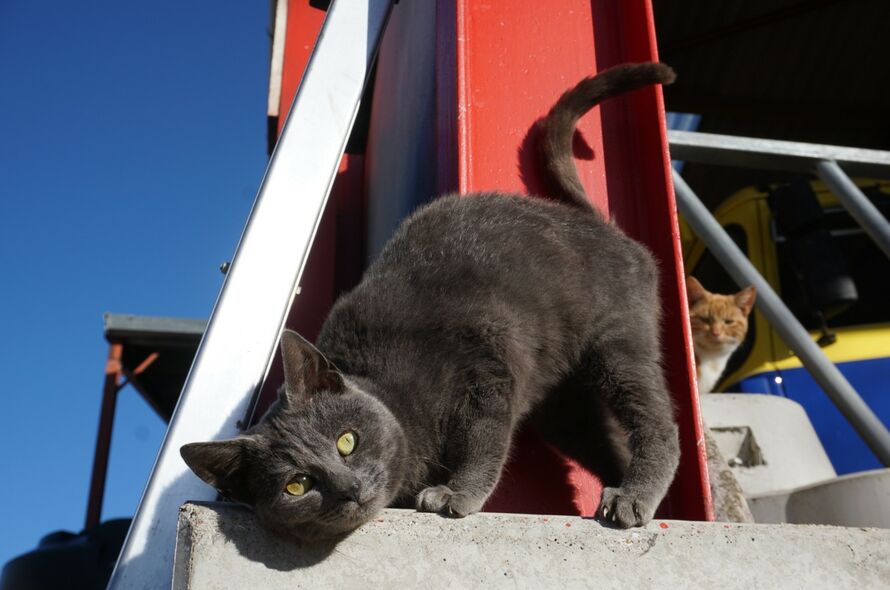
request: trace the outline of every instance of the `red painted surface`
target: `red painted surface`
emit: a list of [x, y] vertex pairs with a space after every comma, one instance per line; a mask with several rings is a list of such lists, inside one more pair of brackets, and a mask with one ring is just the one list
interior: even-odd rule
[[295, 94], [301, 80], [325, 16], [325, 11], [310, 6], [308, 0], [288, 0], [287, 23], [285, 37], [285, 52], [282, 73], [280, 104], [278, 124], [278, 133], [280, 133]]
[[[506, 190], [535, 193], [540, 186], [531, 156], [533, 123], [548, 110], [560, 93], [583, 77], [617, 63], [657, 59], [650, 0], [581, 0], [515, 1], [440, 0], [436, 5], [436, 102], [437, 186], [441, 191]], [[634, 237], [647, 244], [660, 260], [663, 275], [664, 345], [668, 381], [676, 403], [681, 434], [682, 459], [678, 475], [659, 514], [666, 517], [700, 520], [712, 519], [703, 440], [694, 380], [677, 221], [670, 176], [661, 89], [646, 89], [615, 100], [584, 118], [578, 128], [583, 141], [576, 144], [579, 172], [592, 202]], [[486, 507], [495, 511], [592, 515], [597, 507], [600, 485], [598, 479], [527, 433], [521, 433], [500, 485]], [[355, 240], [354, 231], [337, 233], [329, 206], [303, 279], [303, 292], [287, 323], [313, 339], [335, 296], [337, 276], [335, 260], [355, 254], [347, 244]], [[290, 0], [281, 103], [283, 121], [324, 15], [303, 0]], [[346, 209], [353, 217], [363, 211], [362, 161], [346, 156], [332, 196], [331, 205], [347, 200]]]
[[[657, 60], [652, 12], [648, 0], [552, 0], [545, 2], [451, 0], [439, 3], [437, 47], [442, 54], [437, 62], [440, 187], [454, 187], [463, 192], [494, 189], [536, 193], [540, 187], [532, 155], [534, 122], [546, 112], [559, 95], [581, 78], [621, 62]], [[661, 513], [674, 517], [703, 520], [712, 518], [697, 398], [693, 384], [692, 352], [687, 320], [677, 220], [670, 176], [661, 91], [652, 87], [612, 101], [580, 121], [579, 132], [584, 141], [577, 148], [579, 173], [592, 202], [633, 236], [649, 246], [660, 261], [663, 273], [664, 347], [669, 384], [676, 403], [681, 432], [682, 464]], [[552, 452], [525, 437], [487, 509], [512, 511], [541, 503], [540, 494], [550, 494], [559, 508], [551, 512], [590, 514], [595, 507], [589, 491], [600, 487], [595, 477], [563, 459], [540, 460], [541, 453]], [[548, 474], [546, 490], [538, 476], [544, 464], [565, 466], [565, 475]], [[566, 503], [565, 486], [573, 489], [571, 502]]]

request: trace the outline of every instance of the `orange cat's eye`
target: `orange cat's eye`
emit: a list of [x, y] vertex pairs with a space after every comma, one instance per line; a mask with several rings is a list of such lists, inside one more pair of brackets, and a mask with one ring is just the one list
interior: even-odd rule
[[736, 322], [732, 319], [725, 319], [724, 322], [726, 325], [730, 325]]

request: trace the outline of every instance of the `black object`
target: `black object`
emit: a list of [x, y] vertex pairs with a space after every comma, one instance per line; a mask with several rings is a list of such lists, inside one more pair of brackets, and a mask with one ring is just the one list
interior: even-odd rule
[[0, 580], [0, 590], [103, 590], [106, 586], [131, 523], [130, 519], [113, 519], [77, 534], [65, 531], [54, 532], [43, 537], [36, 549], [11, 560], [4, 566]]
[[327, 11], [330, 6], [332, 0], [309, 0], [309, 4], [311, 7], [325, 11]]

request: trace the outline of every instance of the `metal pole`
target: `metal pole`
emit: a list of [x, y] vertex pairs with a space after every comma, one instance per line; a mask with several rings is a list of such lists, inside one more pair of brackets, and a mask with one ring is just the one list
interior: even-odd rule
[[122, 362], [122, 345], [118, 343], [111, 343], [105, 370], [105, 377], [93, 466], [85, 525], [85, 529], [89, 529], [100, 523], [105, 486], [117, 395], [121, 388]]
[[758, 292], [758, 306], [789, 347], [795, 352], [809, 372], [884, 465], [890, 467], [890, 433], [841, 373], [812, 339], [809, 334], [776, 293], [725, 231], [678, 173], [674, 172], [673, 178], [678, 208], [695, 232], [705, 243], [711, 252], [740, 286], [754, 285]]
[[164, 439], [159, 454], [108, 586], [114, 590], [170, 588], [179, 508], [185, 500], [214, 500], [217, 493], [189, 471], [178, 452], [184, 443], [237, 436], [241, 421], [250, 413], [256, 393], [265, 376], [299, 281], [358, 109], [360, 99], [392, 5], [392, 0], [334, 0], [330, 7], [235, 254]]
[[877, 208], [864, 194], [859, 188], [846, 174], [836, 162], [831, 160], [824, 160], [816, 163], [815, 169], [818, 175], [836, 196], [851, 215], [874, 241], [885, 254], [890, 258], [890, 223]]

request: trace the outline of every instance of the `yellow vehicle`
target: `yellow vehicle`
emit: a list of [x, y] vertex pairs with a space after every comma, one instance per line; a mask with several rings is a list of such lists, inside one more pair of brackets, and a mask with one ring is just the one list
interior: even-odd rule
[[[745, 189], [728, 198], [713, 214], [832, 360], [884, 423], [890, 422], [890, 262], [821, 182], [800, 179], [789, 184]], [[881, 467], [880, 463], [806, 371], [797, 358], [759, 311], [755, 311], [747, 338], [731, 358], [717, 390], [768, 394], [786, 396], [804, 406], [839, 474]], [[683, 220], [681, 228], [685, 268], [711, 291], [729, 293], [739, 288]], [[890, 181], [858, 180], [857, 184], [886, 217], [890, 217]]]

